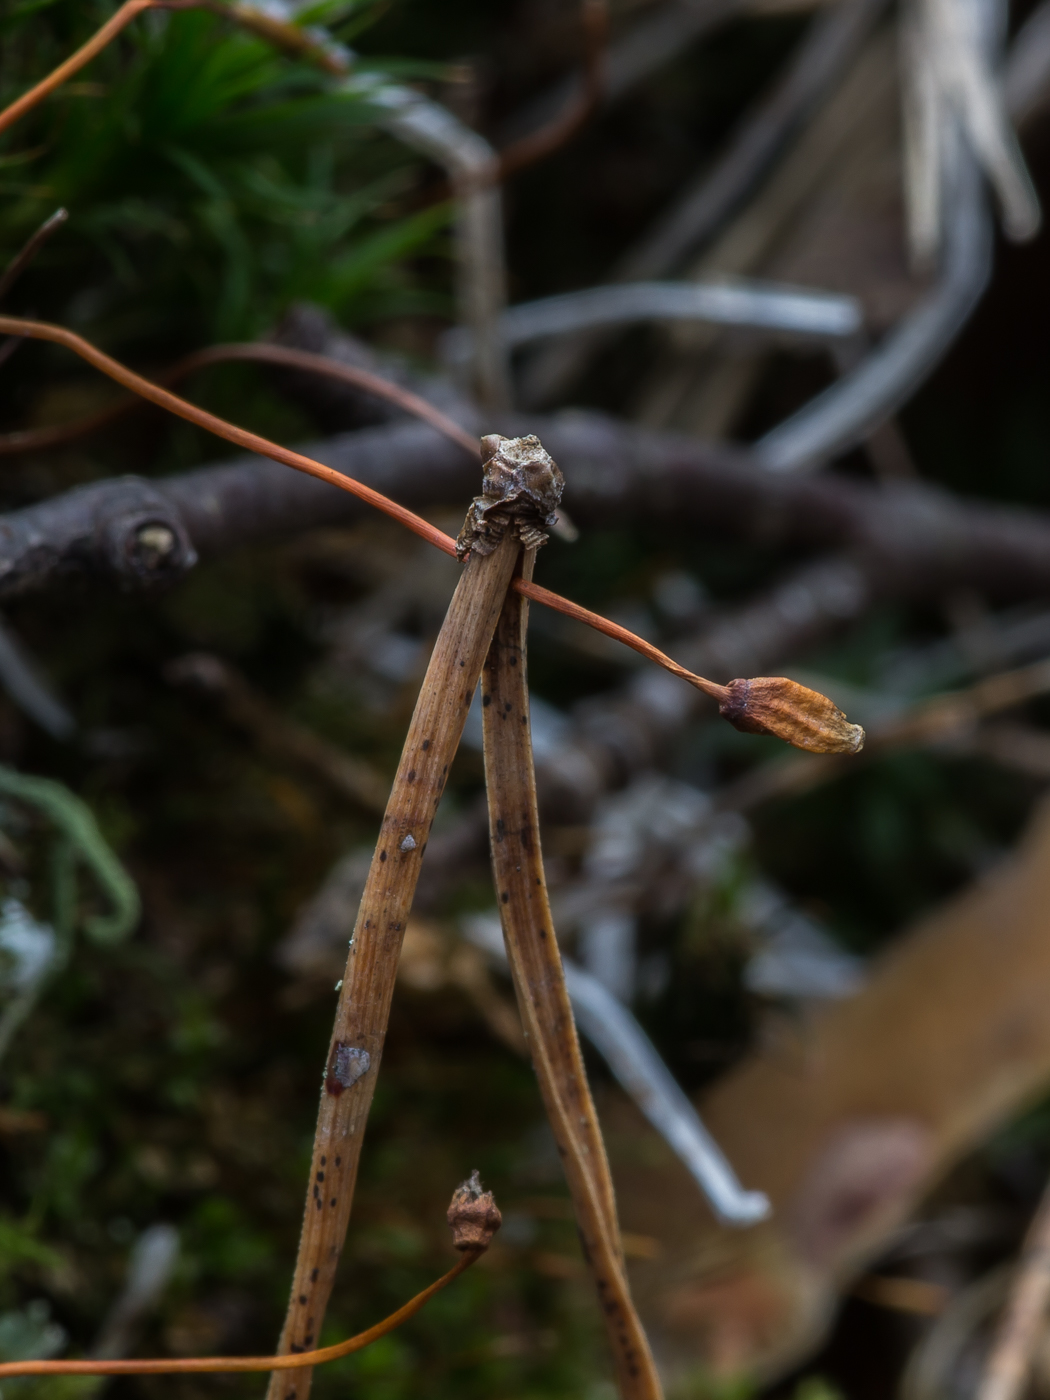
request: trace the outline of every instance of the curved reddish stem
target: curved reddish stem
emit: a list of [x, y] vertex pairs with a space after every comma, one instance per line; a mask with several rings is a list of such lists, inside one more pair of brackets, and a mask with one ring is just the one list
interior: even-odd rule
[[50, 323], [0, 316], [0, 334], [20, 335], [65, 346], [102, 372], [134, 392], [172, 413], [248, 450], [270, 458], [345, 490], [385, 513], [445, 553], [455, 555], [455, 541], [410, 510], [391, 501], [379, 492], [312, 459], [217, 417], [130, 370], [73, 332]]
[[[308, 457], [230, 423], [198, 407], [128, 369], [73, 332], [53, 324], [0, 315], [0, 334], [18, 335], [64, 345], [111, 378], [155, 404], [231, 442], [334, 485], [382, 511], [446, 554], [456, 556], [456, 541], [436, 527], [379, 492]], [[542, 587], [516, 579], [511, 586], [529, 598], [584, 623], [631, 648], [721, 702], [729, 695], [725, 687], [689, 672], [636, 634]], [[267, 347], [241, 347], [260, 352], [256, 358], [264, 358]], [[225, 347], [199, 352], [202, 358], [219, 351]], [[357, 378], [367, 372], [353, 370]], [[307, 357], [325, 363], [323, 357]], [[298, 357], [306, 352], [291, 352]]]
[[399, 1309], [369, 1329], [335, 1345], [306, 1352], [260, 1357], [207, 1357], [118, 1360], [18, 1361], [0, 1364], [0, 1378], [30, 1375], [95, 1375], [254, 1372], [262, 1372], [310, 1367], [335, 1360], [360, 1350], [397, 1328], [419, 1311], [429, 1300], [473, 1264], [483, 1251], [466, 1252], [453, 1268], [410, 1300]]
[[[478, 440], [453, 420], [420, 396], [374, 373], [324, 356], [286, 347], [261, 343], [215, 345], [193, 353], [178, 362], [157, 379], [160, 386], [169, 385], [203, 368], [219, 363], [245, 361], [264, 362], [302, 370], [345, 382], [387, 400], [431, 426], [475, 456], [480, 452]], [[0, 457], [45, 449], [75, 440], [110, 424], [140, 404], [140, 397], [121, 401], [73, 422], [52, 427], [22, 430], [0, 435]]]
[[127, 0], [115, 13], [85, 44], [47, 76], [0, 113], [0, 134], [8, 128], [93, 59], [103, 49], [139, 14], [157, 6], [156, 0]]

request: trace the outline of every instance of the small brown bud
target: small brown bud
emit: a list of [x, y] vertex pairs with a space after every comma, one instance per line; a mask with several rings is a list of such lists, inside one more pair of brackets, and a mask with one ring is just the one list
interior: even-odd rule
[[854, 754], [862, 748], [866, 734], [860, 726], [850, 723], [843, 712], [827, 697], [787, 678], [779, 677], [759, 677], [733, 680], [726, 688], [728, 695], [720, 704], [720, 714], [738, 730], [780, 738], [798, 748], [817, 753]]
[[502, 1225], [502, 1218], [491, 1192], [482, 1190], [479, 1173], [476, 1168], [469, 1178], [457, 1187], [447, 1213], [447, 1220], [453, 1231], [453, 1243], [456, 1250], [481, 1252], [487, 1249], [495, 1233]]

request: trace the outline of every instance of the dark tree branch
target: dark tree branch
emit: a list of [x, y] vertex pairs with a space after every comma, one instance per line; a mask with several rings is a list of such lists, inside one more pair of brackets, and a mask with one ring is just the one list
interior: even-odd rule
[[[505, 432], [538, 431], [567, 474], [566, 504], [574, 520], [590, 526], [632, 517], [661, 521], [672, 529], [749, 539], [763, 544], [848, 552], [874, 596], [924, 596], [964, 584], [997, 598], [1017, 598], [1050, 593], [1050, 517], [1039, 512], [960, 500], [930, 485], [907, 482], [874, 485], [833, 475], [808, 478], [770, 474], [752, 464], [745, 453], [632, 426], [595, 414], [501, 420], [495, 426]], [[367, 508], [350, 496], [274, 462], [246, 457], [150, 482], [131, 477], [96, 482], [0, 517], [0, 598], [48, 586], [64, 573], [97, 573], [137, 585], [178, 576], [201, 556], [214, 556], [245, 544], [361, 516]], [[472, 495], [474, 466], [460, 449], [423, 425], [397, 423], [337, 437], [307, 449], [320, 461], [411, 506], [462, 504]]]

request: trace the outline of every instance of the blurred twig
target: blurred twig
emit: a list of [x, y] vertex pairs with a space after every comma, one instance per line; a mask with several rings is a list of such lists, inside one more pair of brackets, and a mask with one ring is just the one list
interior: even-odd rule
[[583, 74], [578, 90], [571, 93], [563, 109], [535, 131], [521, 137], [499, 152], [499, 179], [504, 180], [526, 167], [548, 156], [565, 144], [585, 125], [601, 103], [603, 84], [603, 59], [608, 27], [608, 0], [582, 0], [581, 13], [585, 43]]
[[5, 297], [26, 268], [30, 265], [46, 242], [68, 219], [68, 212], [60, 207], [41, 226], [31, 237], [0, 276], [0, 302]]
[[144, 1230], [135, 1243], [130, 1255], [124, 1287], [105, 1318], [92, 1350], [93, 1356], [100, 1360], [120, 1358], [134, 1347], [141, 1322], [158, 1303], [172, 1276], [179, 1255], [179, 1233], [172, 1225], [156, 1224]]
[[[808, 120], [848, 66], [884, 8], [884, 0], [846, 0], [816, 17], [774, 89], [737, 128], [725, 152], [688, 183], [642, 238], [618, 260], [608, 281], [621, 284], [666, 277], [675, 272], [687, 255], [711, 239], [757, 185]], [[609, 331], [588, 330], [542, 348], [529, 361], [524, 374], [524, 402], [545, 405], [578, 378], [588, 360], [611, 338]]]
[[[625, 33], [611, 43], [605, 56], [601, 103], [609, 106], [709, 31], [746, 8], [746, 0], [670, 0], [646, 14]], [[582, 84], [576, 75], [555, 83], [514, 113], [505, 125], [502, 138], [509, 143], [516, 142], [528, 132], [553, 121], [575, 101], [579, 100]]]
[[35, 662], [26, 651], [17, 635], [4, 619], [0, 616], [0, 684], [15, 703], [37, 724], [46, 732], [59, 741], [70, 740], [78, 726], [73, 716], [43, 678]]
[[[65, 345], [105, 374], [159, 406], [234, 443], [262, 452], [268, 457], [358, 496], [445, 553], [456, 554], [457, 546], [451, 538], [425, 520], [376, 491], [304, 455], [282, 447], [199, 408], [138, 375], [65, 328], [55, 325], [0, 316], [0, 331], [16, 327], [30, 337]], [[660, 650], [621, 626], [534, 584], [518, 579], [513, 586], [529, 597], [590, 626], [639, 652], [719, 702], [723, 715], [739, 727], [746, 727], [738, 712], [737, 696], [731, 688], [721, 685], [694, 674], [664, 655]], [[315, 358], [299, 352], [273, 348], [278, 357], [294, 355], [298, 364]], [[788, 741], [826, 752], [827, 744], [814, 733], [815, 742]], [[138, 529], [139, 541], [149, 546], [146, 530]], [[839, 751], [835, 739], [831, 751]], [[171, 547], [166, 540], [164, 553]]]
[[[769, 1200], [761, 1193], [744, 1190], [719, 1147], [631, 1011], [616, 998], [596, 978], [567, 958], [561, 959], [565, 987], [578, 1028], [604, 1058], [618, 1081], [689, 1169], [721, 1222], [746, 1228], [769, 1215]], [[488, 916], [474, 916], [464, 921], [466, 937], [475, 945], [505, 960], [508, 948], [500, 934], [498, 915], [492, 914], [492, 939], [489, 935]]]
[[193, 653], [169, 663], [164, 674], [171, 682], [201, 691], [220, 701], [229, 717], [249, 733], [266, 752], [291, 761], [319, 778], [340, 796], [371, 811], [384, 812], [391, 786], [378, 770], [324, 740], [307, 728], [290, 720], [253, 688], [236, 669], [215, 656], [204, 653]]
[[[856, 337], [863, 327], [863, 310], [855, 298], [752, 279], [729, 282], [713, 279], [707, 282], [639, 282], [593, 287], [512, 306], [500, 316], [499, 332], [503, 346], [508, 351], [536, 340], [576, 335], [596, 327], [615, 327], [639, 321], [695, 321], [782, 333], [808, 339], [838, 341]], [[456, 327], [443, 338], [442, 354], [450, 365], [469, 360], [473, 348], [469, 331]]]
[[952, 125], [956, 121], [1000, 200], [1007, 236], [1025, 242], [1036, 234], [1041, 220], [1039, 201], [1010, 121], [1001, 86], [990, 60], [996, 41], [989, 42], [987, 14], [960, 0], [912, 0], [905, 33], [905, 80], [914, 90], [904, 109], [917, 128], [912, 144], [915, 154], [907, 187], [910, 202], [918, 201], [922, 211], [912, 221], [915, 254], [928, 263], [938, 252], [942, 225], [940, 197], [952, 155]]
[[1024, 1241], [1017, 1270], [1012, 1282], [980, 1383], [976, 1391], [977, 1400], [1016, 1400], [1024, 1393], [1035, 1353], [1043, 1338], [1043, 1327], [1050, 1299], [1050, 1186], [1044, 1193]]
[[714, 167], [688, 186], [645, 238], [618, 264], [616, 280], [627, 281], [665, 276], [710, 237], [740, 205], [801, 126], [808, 120], [860, 47], [885, 7], [885, 0], [843, 0], [813, 20], [809, 32], [769, 96], [745, 120]]
[[[379, 493], [319, 463], [229, 423], [193, 405], [130, 370], [102, 352], [81, 337], [57, 325], [0, 316], [0, 332], [19, 334], [65, 346], [101, 372], [151, 402], [240, 446], [253, 450], [359, 496], [447, 553], [454, 552], [454, 544], [447, 536], [410, 511], [393, 503]], [[274, 346], [277, 355], [301, 356], [304, 352], [284, 351]], [[340, 376], [359, 373], [340, 365]]]

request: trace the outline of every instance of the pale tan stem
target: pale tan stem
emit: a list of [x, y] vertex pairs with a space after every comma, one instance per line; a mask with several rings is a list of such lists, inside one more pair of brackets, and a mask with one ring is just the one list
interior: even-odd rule
[[[509, 961], [523, 1023], [543, 1099], [568, 1180], [585, 1255], [594, 1278], [615, 1361], [619, 1391], [624, 1400], [660, 1400], [661, 1385], [643, 1328], [631, 1300], [625, 1273], [611, 1175], [581, 1055], [549, 907], [539, 837], [535, 779], [529, 724], [525, 638], [528, 602], [514, 590], [507, 595], [482, 676], [485, 763], [494, 877]], [[525, 576], [530, 578], [534, 550], [524, 555]]]
[[1045, 1191], [1025, 1239], [1017, 1272], [1011, 1286], [977, 1396], [979, 1400], [1017, 1400], [1025, 1391], [1035, 1352], [1042, 1340], [1050, 1299], [1050, 1185]]
[[[317, 1125], [304, 1222], [288, 1312], [278, 1348], [281, 1353], [314, 1348], [318, 1338], [346, 1234], [363, 1137], [383, 1047], [402, 940], [430, 830], [520, 549], [517, 539], [506, 538], [489, 556], [470, 555], [435, 646], [404, 746], [358, 914], [337, 1009]], [[268, 1391], [269, 1400], [306, 1400], [312, 1372], [274, 1372]]]

